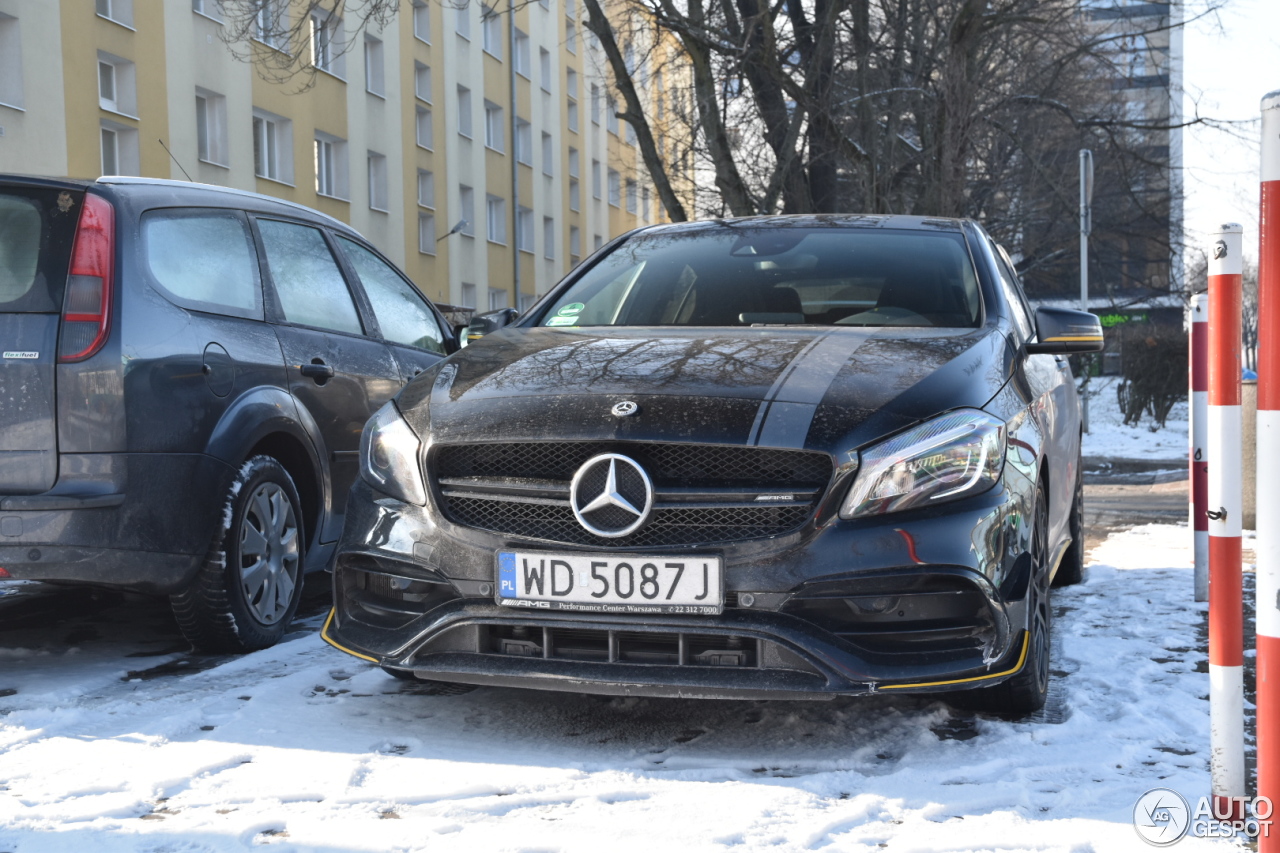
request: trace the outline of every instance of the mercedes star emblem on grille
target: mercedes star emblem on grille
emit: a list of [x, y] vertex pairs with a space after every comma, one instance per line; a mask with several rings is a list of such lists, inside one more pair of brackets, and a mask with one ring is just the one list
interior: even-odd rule
[[611, 410], [612, 414], [619, 417], [624, 417], [636, 414], [639, 410], [638, 404], [632, 401], [623, 401], [615, 404]]
[[613, 453], [604, 453], [590, 458], [578, 469], [571, 483], [570, 503], [575, 517], [584, 529], [597, 536], [608, 538], [619, 538], [634, 532], [646, 521], [653, 507], [654, 492], [650, 478], [638, 463], [626, 456]]

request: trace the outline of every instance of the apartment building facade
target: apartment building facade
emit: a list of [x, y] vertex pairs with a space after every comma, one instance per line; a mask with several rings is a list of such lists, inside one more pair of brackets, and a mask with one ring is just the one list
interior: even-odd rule
[[266, 24], [252, 50], [306, 51], [311, 70], [277, 83], [223, 40], [229, 22], [216, 0], [0, 0], [0, 171], [89, 178], [117, 174], [186, 179], [260, 192], [308, 205], [352, 224], [406, 271], [432, 300], [484, 310], [525, 306], [612, 236], [664, 218], [626, 126], [612, 115], [603, 55], [582, 24], [577, 0], [533, 0], [490, 8], [479, 3], [405, 2], [387, 25], [362, 30], [328, 12], [297, 3], [278, 8], [282, 16], [308, 15], [302, 44], [277, 44]]

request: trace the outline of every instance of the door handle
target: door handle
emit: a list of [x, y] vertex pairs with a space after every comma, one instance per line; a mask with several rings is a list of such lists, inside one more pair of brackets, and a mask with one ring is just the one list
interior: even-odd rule
[[321, 359], [313, 359], [312, 363], [299, 365], [300, 373], [305, 377], [311, 378], [321, 384], [335, 375], [334, 368], [326, 364]]

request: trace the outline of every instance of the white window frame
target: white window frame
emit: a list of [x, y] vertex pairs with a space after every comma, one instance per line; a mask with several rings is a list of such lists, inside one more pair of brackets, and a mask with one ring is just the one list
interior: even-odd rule
[[24, 97], [21, 24], [17, 17], [0, 13], [0, 105], [19, 110], [24, 110]]
[[496, 311], [508, 307], [509, 295], [506, 289], [489, 287], [488, 290], [488, 311]]
[[532, 138], [532, 126], [529, 121], [517, 117], [514, 145], [517, 162], [525, 165], [532, 166], [533, 153]]
[[540, 48], [540, 65], [541, 87], [542, 91], [549, 93], [552, 91], [552, 77], [554, 73], [553, 69], [551, 52], [544, 48]]
[[576, 178], [570, 178], [568, 183], [569, 201], [569, 209], [573, 212], [579, 212], [581, 208], [581, 200], [580, 181]]
[[383, 42], [366, 32], [364, 42], [365, 88], [368, 93], [385, 99], [385, 52]]
[[472, 93], [470, 89], [458, 84], [457, 93], [458, 108], [457, 113], [457, 128], [459, 135], [469, 139], [473, 139], [472, 104]]
[[313, 145], [315, 164], [315, 190], [318, 195], [339, 200], [349, 200], [349, 186], [347, 178], [347, 160], [346, 141], [317, 130]]
[[487, 100], [484, 103], [484, 143], [486, 147], [499, 153], [505, 153], [505, 138], [504, 109], [499, 105]]
[[418, 214], [418, 249], [419, 253], [432, 256], [436, 255], [435, 217], [433, 213], [421, 211]]
[[[256, 108], [253, 112], [252, 130], [255, 151], [254, 162], [254, 172], [257, 177], [293, 186], [292, 138], [292, 122], [288, 119]], [[265, 151], [265, 160], [268, 168], [262, 171], [257, 150]]]
[[[103, 174], [130, 175], [140, 175], [139, 133], [136, 127], [117, 122], [105, 118], [100, 120], [99, 142], [100, 146], [100, 164], [103, 169]], [[108, 133], [113, 141], [115, 150], [114, 167], [108, 171], [103, 145]]]
[[369, 205], [371, 210], [385, 213], [389, 212], [389, 188], [388, 161], [386, 156], [377, 152], [367, 151], [367, 160]]
[[592, 169], [591, 178], [593, 190], [593, 198], [597, 200], [602, 199], [603, 194], [601, 175], [601, 165], [600, 160], [592, 159]]
[[553, 177], [555, 173], [555, 153], [554, 138], [550, 132], [543, 131], [541, 135], [542, 153], [542, 172], [544, 176]]
[[484, 51], [499, 61], [503, 61], [502, 18], [500, 13], [487, 5], [481, 5], [482, 47]]
[[415, 145], [426, 150], [434, 150], [433, 116], [432, 110], [418, 103], [415, 107]]
[[505, 246], [507, 242], [507, 227], [505, 209], [505, 199], [501, 197], [492, 195], [486, 195], [486, 237], [488, 242]]
[[555, 221], [553, 217], [547, 216], [543, 216], [543, 257], [549, 260], [554, 260], [556, 256]]
[[[138, 118], [136, 87], [136, 64], [130, 60], [102, 51], [97, 51], [99, 107], [104, 110], [134, 119]], [[111, 82], [112, 93], [109, 97], [104, 90], [104, 71]]]
[[416, 98], [428, 104], [432, 103], [432, 71], [430, 66], [415, 60], [414, 67], [414, 94]]
[[434, 210], [435, 206], [435, 184], [433, 171], [418, 168], [417, 175], [417, 204], [421, 207]]
[[133, 0], [95, 0], [95, 13], [100, 17], [130, 29], [134, 29], [134, 15]]
[[531, 40], [528, 34], [518, 28], [515, 31], [513, 56], [516, 73], [531, 81]]
[[430, 4], [416, 0], [412, 6], [412, 26], [414, 38], [424, 43], [430, 44], [430, 29], [431, 25], [430, 16]]
[[519, 205], [516, 216], [516, 245], [519, 252], [533, 253], [535, 249], [534, 241], [535, 237], [534, 230], [534, 213], [532, 209]]
[[472, 4], [469, 2], [465, 2], [455, 7], [455, 31], [457, 35], [467, 41], [471, 41], [471, 26], [470, 9]]
[[620, 173], [610, 167], [607, 172], [608, 202], [610, 206], [617, 208], [621, 208], [622, 202], [622, 186]]
[[278, 43], [281, 35], [289, 31], [288, 16], [288, 3], [284, 0], [261, 0], [261, 5], [254, 11], [253, 39], [278, 51], [285, 52], [285, 48]]
[[460, 215], [459, 219], [465, 223], [458, 233], [468, 237], [474, 237], [476, 221], [475, 204], [475, 193], [474, 188], [466, 185], [459, 185], [459, 201]]
[[197, 158], [202, 162], [225, 168], [229, 165], [229, 144], [227, 126], [226, 97], [220, 94], [198, 87], [195, 91]]
[[330, 13], [317, 10], [310, 14], [310, 45], [312, 65], [318, 70], [339, 77], [338, 60], [341, 54], [341, 19]]

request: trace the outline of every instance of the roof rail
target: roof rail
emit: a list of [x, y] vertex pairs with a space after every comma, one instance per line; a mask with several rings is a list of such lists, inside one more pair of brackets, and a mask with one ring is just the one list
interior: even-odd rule
[[318, 216], [354, 233], [358, 233], [351, 225], [323, 212], [299, 203], [255, 192], [217, 185], [198, 182], [135, 176], [103, 176], [96, 179], [95, 183], [125, 185], [147, 185], [163, 187], [174, 187], [191, 188], [267, 201], [304, 211], [312, 215]]

